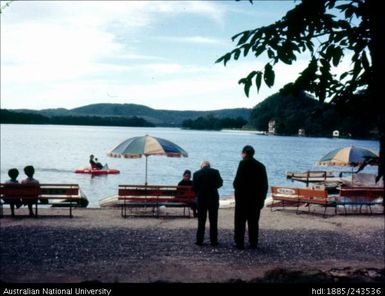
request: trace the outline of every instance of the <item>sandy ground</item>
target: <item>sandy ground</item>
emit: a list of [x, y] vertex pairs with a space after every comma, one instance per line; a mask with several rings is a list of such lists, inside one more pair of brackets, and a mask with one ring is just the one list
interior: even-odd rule
[[168, 209], [159, 217], [135, 217], [121, 218], [119, 209], [74, 209], [74, 218], [68, 218], [68, 209], [39, 209], [39, 218], [28, 217], [25, 208], [16, 211], [17, 218], [9, 217], [9, 209], [5, 208], [5, 216], [1, 219], [0, 248], [1, 263], [0, 278], [1, 283], [80, 283], [87, 282], [110, 283], [210, 283], [243, 282], [280, 282], [305, 280], [319, 282], [357, 281], [378, 283], [385, 282], [384, 233], [384, 215], [377, 213], [370, 215], [365, 214], [333, 215], [333, 209], [329, 209], [327, 218], [322, 217], [322, 208], [315, 206], [311, 213], [296, 214], [294, 210], [277, 210], [263, 209], [260, 222], [259, 248], [240, 250], [233, 248], [233, 229], [234, 209], [221, 209], [219, 213], [219, 247], [211, 247], [206, 233], [206, 244], [201, 247], [194, 245], [197, 219], [178, 216], [183, 209]]

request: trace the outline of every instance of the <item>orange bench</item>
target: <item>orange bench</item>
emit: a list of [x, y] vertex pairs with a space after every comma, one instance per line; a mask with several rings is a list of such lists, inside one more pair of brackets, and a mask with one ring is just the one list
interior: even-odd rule
[[310, 213], [310, 205], [314, 204], [319, 205], [325, 207], [324, 215], [325, 217], [327, 207], [335, 207], [335, 214], [336, 212], [336, 201], [329, 199], [327, 190], [325, 189], [296, 188], [288, 187], [280, 187], [272, 186], [272, 196], [273, 202], [271, 207], [271, 211], [274, 206], [275, 201], [284, 208], [286, 206], [297, 206], [297, 213], [299, 213], [299, 207], [302, 205], [308, 205], [308, 210]]
[[[191, 209], [195, 204], [195, 194], [193, 191], [191, 186], [176, 186], [154, 185], [119, 185], [118, 190], [118, 200], [122, 201], [121, 208], [121, 213], [123, 217], [127, 217], [127, 208], [148, 207], [152, 208], [157, 217], [159, 217], [159, 209], [161, 206], [170, 207], [184, 207], [184, 216], [186, 213], [186, 208]], [[188, 212], [188, 216], [190, 216], [190, 212]]]
[[343, 205], [346, 215], [347, 213], [346, 206], [352, 206], [356, 205], [361, 207], [359, 211], [361, 214], [362, 207], [367, 205], [372, 215], [372, 211], [371, 207], [375, 205], [383, 205], [384, 189], [380, 187], [345, 187], [341, 187], [339, 196], [337, 200], [337, 205]]
[[81, 196], [79, 186], [78, 184], [21, 184], [15, 183], [17, 184], [0, 183], [0, 206], [1, 216], [3, 216], [3, 204], [9, 204], [10, 202], [22, 199], [23, 201], [30, 200], [35, 207], [36, 218], [38, 215], [38, 205], [50, 205], [60, 207], [69, 207], [69, 216], [73, 218], [72, 212], [72, 208], [78, 206], [88, 206], [88, 200]]

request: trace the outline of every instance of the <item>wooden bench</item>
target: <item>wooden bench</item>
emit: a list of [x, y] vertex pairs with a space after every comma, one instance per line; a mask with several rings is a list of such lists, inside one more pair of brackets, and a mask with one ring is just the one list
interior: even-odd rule
[[22, 200], [25, 202], [31, 202], [35, 207], [35, 215], [38, 216], [38, 205], [51, 205], [57, 207], [69, 207], [69, 216], [73, 218], [72, 211], [72, 207], [83, 207], [88, 205], [87, 199], [81, 195], [80, 189], [78, 184], [38, 184], [40, 185], [32, 184], [10, 184], [2, 183], [0, 186], [0, 196], [1, 218], [3, 215], [3, 204], [8, 204], [14, 201]]
[[377, 205], [383, 205], [384, 189], [380, 187], [346, 187], [342, 186], [340, 190], [339, 196], [337, 200], [337, 205], [340, 205], [344, 207], [345, 214], [347, 214], [346, 206], [360, 206], [359, 212], [360, 214], [363, 206], [367, 206], [372, 214], [372, 210], [371, 207]]
[[[127, 208], [147, 207], [151, 207], [156, 216], [159, 217], [159, 208], [163, 206], [168, 207], [183, 207], [185, 216], [187, 207], [189, 209], [195, 205], [195, 194], [192, 190], [192, 186], [186, 186], [142, 185], [119, 185], [118, 192], [118, 201], [124, 201], [121, 205], [121, 215], [126, 218], [127, 214]], [[190, 217], [190, 210], [188, 213]]]
[[280, 187], [272, 186], [272, 196], [273, 202], [271, 206], [271, 210], [273, 210], [274, 204], [276, 202], [284, 208], [286, 206], [293, 206], [297, 207], [297, 213], [299, 213], [299, 207], [302, 205], [308, 205], [308, 212], [310, 212], [310, 205], [314, 204], [323, 206], [325, 208], [324, 213], [324, 217], [326, 214], [326, 209], [329, 207], [335, 207], [335, 214], [336, 212], [336, 203], [328, 197], [328, 193], [326, 189], [295, 188], [287, 187]]

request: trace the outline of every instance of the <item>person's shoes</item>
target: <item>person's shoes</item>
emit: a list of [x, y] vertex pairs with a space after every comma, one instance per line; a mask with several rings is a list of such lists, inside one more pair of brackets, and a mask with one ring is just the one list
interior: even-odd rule
[[250, 249], [257, 249], [257, 244], [250, 244], [249, 248], [250, 246]]
[[211, 242], [211, 246], [215, 247], [219, 245], [219, 242], [217, 241], [213, 242]]
[[29, 216], [34, 217], [35, 215], [32, 211], [30, 214], [29, 212]]
[[203, 246], [203, 242], [201, 242], [198, 241], [194, 243], [199, 246]]
[[234, 247], [241, 250], [245, 249], [244, 245], [240, 244], [235, 244]]

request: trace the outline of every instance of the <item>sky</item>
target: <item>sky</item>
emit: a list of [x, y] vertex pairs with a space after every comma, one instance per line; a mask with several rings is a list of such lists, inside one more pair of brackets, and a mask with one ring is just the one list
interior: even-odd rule
[[[145, 105], [155, 109], [182, 110], [213, 110], [231, 108], [251, 108], [280, 89], [283, 85], [293, 80], [306, 65], [306, 59], [291, 66], [282, 65], [276, 66], [276, 82], [272, 89], [263, 84], [258, 94], [253, 87], [249, 99], [245, 96], [242, 85], [238, 84], [239, 79], [246, 76], [250, 71], [262, 69], [267, 60], [251, 58], [241, 58], [237, 61], [231, 61], [225, 66], [214, 62], [237, 45], [230, 40], [232, 36], [242, 31], [270, 24], [280, 19], [290, 9], [297, 4], [293, 1], [255, 1], [253, 5], [245, 1], [37, 1], [13, 1], [1, 13], [1, 109], [20, 109], [73, 108], [96, 103], [131, 103]], [[8, 1], [1, 1], [1, 7]]]

